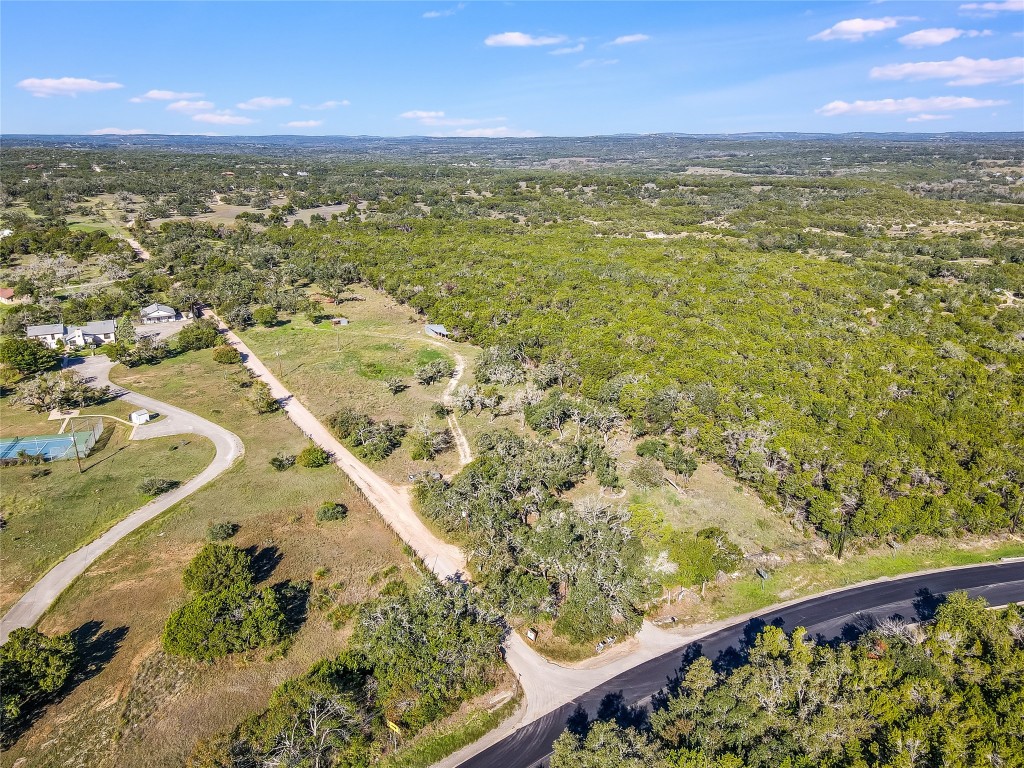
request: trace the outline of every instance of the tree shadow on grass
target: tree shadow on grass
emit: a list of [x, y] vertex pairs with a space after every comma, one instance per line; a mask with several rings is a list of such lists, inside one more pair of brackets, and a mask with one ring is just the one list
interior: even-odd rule
[[272, 588], [276, 595], [286, 621], [289, 633], [295, 633], [305, 622], [308, 615], [308, 603], [311, 591], [311, 581], [286, 581], [275, 584]]
[[275, 544], [261, 548], [254, 545], [243, 550], [251, 557], [251, 571], [254, 584], [259, 584], [269, 579], [284, 556]]
[[128, 626], [120, 626], [103, 631], [103, 622], [92, 620], [69, 632], [77, 653], [77, 662], [66, 683], [56, 692], [26, 704], [20, 716], [16, 719], [3, 721], [0, 731], [0, 748], [7, 749], [19, 740], [45, 713], [49, 707], [62, 701], [82, 683], [98, 675], [116, 655], [128, 632]]

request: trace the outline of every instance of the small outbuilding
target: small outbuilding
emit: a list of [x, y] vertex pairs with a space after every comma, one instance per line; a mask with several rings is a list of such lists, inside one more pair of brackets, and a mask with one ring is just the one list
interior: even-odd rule
[[30, 297], [26, 296], [18, 297], [15, 293], [15, 289], [8, 287], [0, 287], [0, 303], [7, 304], [19, 304], [28, 303]]
[[448, 330], [444, 325], [436, 324], [429, 324], [425, 326], [425, 331], [427, 335], [437, 338], [443, 338], [447, 339], [450, 335]]
[[147, 409], [140, 409], [130, 413], [130, 420], [133, 425], [141, 425], [150, 421], [153, 416]]
[[344, 317], [335, 317], [331, 319], [331, 323], [336, 326], [345, 326], [349, 325], [349, 319]]

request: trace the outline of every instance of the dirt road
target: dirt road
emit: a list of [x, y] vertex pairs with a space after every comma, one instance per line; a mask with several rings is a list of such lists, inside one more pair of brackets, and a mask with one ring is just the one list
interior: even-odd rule
[[237, 335], [221, 323], [226, 339], [242, 354], [244, 364], [269, 386], [272, 395], [282, 403], [282, 407], [294, 423], [313, 441], [333, 454], [336, 463], [362, 492], [386, 522], [404, 542], [410, 546], [430, 570], [440, 579], [466, 572], [466, 559], [458, 548], [437, 538], [424, 524], [412, 508], [409, 499], [359, 460], [281, 383]]

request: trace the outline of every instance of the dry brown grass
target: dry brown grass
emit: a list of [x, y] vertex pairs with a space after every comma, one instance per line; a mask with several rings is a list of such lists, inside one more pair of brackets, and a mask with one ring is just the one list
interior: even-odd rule
[[[320, 568], [330, 569], [326, 581], [341, 584], [340, 599], [350, 603], [370, 597], [369, 577], [392, 564], [408, 578], [413, 569], [399, 542], [369, 507], [354, 494], [336, 468], [272, 470], [267, 461], [278, 452], [298, 453], [306, 439], [283, 415], [257, 416], [247, 408], [229, 370], [212, 362], [209, 350], [181, 356], [153, 368], [113, 371], [116, 382], [200, 413], [235, 431], [246, 445], [246, 456], [222, 477], [120, 543], [74, 584], [40, 623], [44, 632], [68, 631], [96, 621], [117, 640], [115, 653], [95, 676], [81, 683], [43, 716], [6, 756], [12, 761], [25, 757], [25, 766], [181, 766], [197, 740], [229, 728], [248, 715], [262, 709], [274, 687], [342, 648], [346, 636], [312, 612], [284, 657], [263, 651], [206, 665], [164, 656], [159, 640], [164, 620], [185, 598], [180, 574], [202, 544], [211, 521], [235, 521], [242, 527], [231, 543], [279, 553], [280, 559], [266, 583], [309, 578]], [[325, 500], [343, 501], [350, 509], [347, 520], [317, 525], [314, 511]]]

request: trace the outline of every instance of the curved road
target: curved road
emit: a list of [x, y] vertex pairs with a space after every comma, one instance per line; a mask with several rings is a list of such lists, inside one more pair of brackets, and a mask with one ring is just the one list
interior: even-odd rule
[[802, 601], [722, 629], [622, 673], [555, 710], [523, 726], [499, 742], [460, 763], [463, 768], [529, 768], [547, 764], [553, 742], [565, 728], [567, 719], [581, 706], [593, 717], [602, 699], [609, 694], [622, 693], [626, 704], [645, 703], [679, 671], [685, 653], [698, 652], [712, 659], [726, 658], [742, 648], [766, 625], [776, 625], [789, 632], [802, 625], [812, 637], [821, 641], [854, 637], [874, 620], [898, 615], [911, 622], [929, 618], [944, 594], [964, 589], [973, 597], [983, 597], [993, 606], [1024, 600], [1024, 560], [990, 565], [951, 569], [869, 584]]
[[129, 403], [166, 416], [165, 420], [135, 428], [134, 439], [190, 433], [201, 435], [211, 440], [216, 450], [214, 458], [204, 470], [184, 484], [158, 497], [131, 513], [96, 539], [67, 556], [31, 587], [0, 621], [0, 643], [5, 642], [14, 628], [33, 626], [66, 588], [70, 586], [91, 564], [127, 535], [208, 483], [225, 471], [244, 453], [244, 445], [235, 434], [192, 413], [152, 398], [110, 384], [109, 373], [114, 364], [103, 355], [79, 360], [72, 364], [83, 377], [93, 379], [98, 385], [110, 385], [115, 395]]

